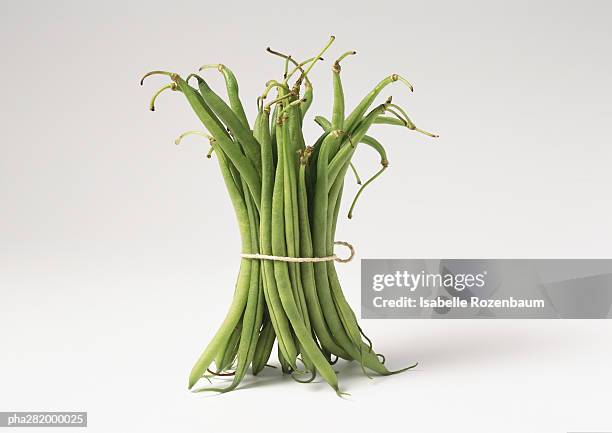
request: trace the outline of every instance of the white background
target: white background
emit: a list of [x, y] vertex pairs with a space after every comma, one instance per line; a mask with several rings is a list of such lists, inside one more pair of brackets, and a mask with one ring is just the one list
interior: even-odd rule
[[[230, 394], [215, 397], [186, 391], [187, 372], [223, 317], [230, 300], [238, 263], [238, 232], [215, 162], [204, 159], [207, 144], [193, 137], [177, 148], [172, 142], [180, 132], [199, 126], [180, 94], [162, 94], [155, 114], [146, 110], [151, 93], [167, 81], [158, 77], [138, 87], [140, 74], [157, 67], [187, 74], [203, 63], [225, 62], [237, 74], [250, 118], [264, 82], [280, 75], [283, 63], [263, 51], [267, 45], [300, 58], [311, 57], [332, 33], [338, 37], [331, 51], [313, 73], [316, 97], [310, 113], [329, 116], [331, 108], [331, 59], [350, 48], [359, 53], [344, 62], [343, 79], [349, 108], [385, 75], [400, 72], [416, 85], [414, 94], [395, 84], [382, 94], [405, 106], [418, 126], [442, 134], [437, 141], [399, 129], [379, 128], [371, 133], [387, 145], [391, 167], [363, 196], [353, 220], [340, 220], [338, 237], [355, 244], [359, 258], [607, 258], [611, 257], [611, 110], [610, 9], [608, 2], [411, 2], [352, 2], [238, 5], [227, 3], [25, 2], [4, 3], [0, 29], [2, 96], [0, 124], [0, 411], [51, 410], [88, 410], [90, 431], [297, 431], [327, 430], [444, 432], [520, 432], [612, 431], [609, 409], [612, 328], [609, 321], [363, 321], [363, 326], [393, 368], [420, 361], [416, 370], [395, 377], [366, 379], [356, 367], [339, 366], [341, 386], [353, 395], [342, 401], [323, 383], [300, 385], [272, 370]], [[359, 305], [359, 263], [340, 268], [344, 289], [353, 307]], [[364, 148], [355, 161], [364, 174], [375, 171], [378, 158]], [[308, 140], [318, 137], [318, 126], [307, 120]], [[209, 70], [210, 81], [218, 87], [222, 80]], [[347, 185], [346, 201], [356, 190]]]

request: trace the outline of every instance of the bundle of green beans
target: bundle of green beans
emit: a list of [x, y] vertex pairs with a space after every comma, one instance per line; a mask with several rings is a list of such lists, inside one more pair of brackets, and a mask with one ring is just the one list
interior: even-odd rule
[[[239, 96], [238, 83], [232, 71], [223, 65], [205, 65], [200, 70], [215, 68], [223, 75], [229, 104], [210, 88], [203, 76], [191, 74], [184, 79], [174, 72], [153, 71], [144, 75], [167, 75], [172, 82], [155, 93], [150, 106], [153, 111], [156, 98], [166, 89], [182, 93], [208, 132], [189, 131], [178, 138], [177, 143], [188, 134], [202, 134], [209, 138], [211, 147], [208, 157], [215, 154], [237, 218], [244, 253], [293, 258], [320, 258], [333, 256], [335, 232], [346, 172], [354, 169], [351, 161], [360, 143], [370, 146], [380, 155], [381, 169], [360, 188], [351, 206], [350, 217], [357, 199], [365, 187], [387, 168], [388, 162], [384, 146], [367, 134], [373, 124], [397, 125], [435, 137], [415, 126], [404, 110], [389, 99], [371, 108], [381, 91], [395, 81], [403, 82], [412, 90], [411, 84], [397, 74], [390, 75], [377, 84], [347, 116], [340, 74], [340, 61], [355, 51], [344, 53], [332, 65], [333, 91], [333, 109], [331, 121], [319, 116], [314, 119], [324, 131], [312, 146], [307, 146], [302, 131], [304, 117], [312, 101], [313, 87], [308, 74], [334, 40], [334, 36], [315, 57], [299, 63], [289, 56], [267, 49], [271, 53], [284, 58], [283, 80], [270, 80], [257, 101], [258, 113], [253, 125], [249, 124]], [[255, 258], [242, 258], [233, 299], [224, 321], [193, 367], [189, 379], [190, 390], [202, 378], [209, 380], [216, 376], [233, 376], [232, 383], [225, 387], [208, 387], [200, 390], [224, 392], [236, 389], [250, 367], [255, 376], [267, 365], [276, 340], [281, 369], [300, 382], [310, 382], [319, 374], [337, 393], [341, 394], [333, 365], [339, 358], [360, 363], [364, 372], [370, 371], [382, 375], [397, 373], [384, 367], [385, 358], [376, 352], [358, 324], [354, 313], [344, 296], [333, 261], [290, 261]], [[266, 104], [266, 99], [273, 90], [278, 95]]]

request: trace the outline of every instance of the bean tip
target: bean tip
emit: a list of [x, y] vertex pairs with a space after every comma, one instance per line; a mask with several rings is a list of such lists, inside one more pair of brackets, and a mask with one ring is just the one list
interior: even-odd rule
[[344, 399], [346, 395], [347, 396], [351, 396], [351, 394], [346, 392], [342, 392], [338, 389], [335, 389], [337, 396]]

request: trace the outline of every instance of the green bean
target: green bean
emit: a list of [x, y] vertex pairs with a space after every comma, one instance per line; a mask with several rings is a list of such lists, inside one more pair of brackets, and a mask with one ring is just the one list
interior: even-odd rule
[[[250, 279], [251, 261], [242, 259], [236, 285], [236, 289], [233, 300], [227, 315], [218, 331], [205, 349], [192, 369], [189, 379], [189, 390], [193, 387], [208, 368], [219, 351], [223, 347], [234, 330], [243, 313], [247, 301]], [[232, 178], [228, 168], [228, 163], [222, 151], [218, 148], [217, 152], [219, 163], [224, 180], [238, 219], [242, 242], [242, 247], [245, 251], [250, 248], [250, 234], [246, 206]]]
[[379, 116], [375, 119], [374, 124], [383, 124], [400, 126], [405, 127], [407, 126], [405, 121], [401, 119], [394, 117], [385, 116], [381, 115], [382, 116]]
[[239, 88], [238, 83], [234, 74], [228, 67], [222, 64], [208, 64], [200, 67], [199, 71], [211, 68], [215, 68], [223, 74], [226, 85], [227, 92], [231, 108], [246, 129], [249, 129], [249, 124], [241, 101], [239, 95]]
[[[282, 124], [277, 127], [277, 133], [282, 134], [282, 137], [276, 139], [279, 144], [279, 166], [282, 161], [283, 187], [282, 186], [283, 195], [283, 200], [285, 236], [286, 249], [281, 252], [274, 254], [285, 255], [291, 257], [297, 257], [299, 249], [299, 226], [296, 222], [297, 216], [297, 192], [294, 188], [298, 182], [291, 178], [296, 176], [293, 167], [293, 162], [291, 158], [292, 153], [286, 148], [290, 142], [288, 127]], [[291, 281], [291, 287], [302, 319], [309, 329], [308, 313], [306, 309], [305, 302], [298, 273], [298, 265], [295, 263], [288, 263], [289, 273]], [[281, 120], [284, 113], [282, 110], [281, 115]]]
[[[328, 244], [328, 193], [329, 189], [328, 166], [329, 152], [344, 135], [342, 131], [333, 130], [329, 133], [322, 142], [317, 163], [317, 178], [315, 184], [315, 188], [313, 208], [313, 225], [318, 228], [313, 231], [313, 250], [316, 257], [323, 257], [330, 254], [330, 248]], [[345, 351], [353, 358], [359, 358], [359, 354], [355, 351], [352, 343], [344, 330], [334, 304], [329, 283], [326, 263], [314, 263], [316, 287], [325, 319], [335, 340], [340, 346]]]
[[[284, 176], [285, 176], [284, 199], [287, 246], [289, 256], [299, 257], [300, 248], [300, 233], [297, 182], [296, 166], [298, 165], [297, 157], [298, 153], [294, 147], [289, 147], [289, 142], [295, 142], [296, 138], [291, 135], [292, 131], [292, 127], [298, 128], [301, 136], [301, 129], [298, 124], [300, 122], [299, 117], [299, 111], [296, 106], [291, 107], [292, 104], [298, 105], [300, 101], [294, 101], [287, 106], [287, 125], [284, 129], [282, 124], [281, 129], [284, 133], [284, 144], [286, 148], [283, 150]], [[302, 284], [299, 264], [290, 262], [289, 267], [293, 286], [297, 295], [298, 306], [303, 316], [306, 327], [310, 330], [310, 321]], [[298, 139], [298, 145], [302, 143]], [[306, 365], [309, 360], [305, 360]]]
[[332, 122], [331, 129], [342, 130], [344, 126], [344, 112], [345, 108], [344, 103], [344, 94], [340, 77], [341, 68], [340, 63], [346, 56], [356, 54], [356, 51], [347, 51], [335, 61], [332, 67], [333, 84], [334, 96]]
[[[232, 383], [228, 386], [224, 388], [214, 387], [201, 389], [200, 391], [227, 392], [236, 388], [244, 376], [248, 367], [252, 361], [259, 336], [258, 332], [260, 328], [263, 315], [263, 292], [260, 283], [259, 266], [260, 262], [253, 262], [250, 276], [249, 291], [245, 310], [243, 315], [242, 326], [238, 348], [237, 355], [238, 362]], [[254, 252], [259, 251], [258, 233], [259, 222], [255, 212], [255, 207], [250, 197], [248, 197], [246, 203], [250, 228], [250, 237], [251, 243], [249, 251]]]
[[[293, 153], [294, 157], [292, 159], [294, 163], [293, 167], [297, 166], [297, 154], [305, 148], [305, 141], [302, 132], [302, 119], [301, 110], [304, 103], [305, 105], [306, 97], [292, 102], [296, 105], [289, 108], [287, 114], [287, 127], [289, 131], [289, 138], [290, 140], [288, 152]], [[293, 173], [295, 173], [295, 169], [292, 169]], [[294, 175], [293, 179], [295, 179]]]
[[281, 370], [283, 374], [289, 374], [297, 369], [297, 367], [292, 367], [288, 362], [279, 347], [278, 354], [278, 358], [281, 365]]
[[[336, 374], [318, 348], [309, 331], [305, 325], [299, 311], [291, 290], [286, 288], [291, 284], [286, 262], [274, 261], [275, 276], [279, 284], [279, 292], [284, 309], [299, 342], [303, 355], [307, 356], [322, 377], [336, 392], [340, 395]], [[284, 157], [282, 142], [278, 149], [279, 155], [279, 160], [273, 195], [273, 211], [272, 236], [273, 254], [284, 254], [285, 248], [284, 242], [282, 202], [283, 184], [283, 166], [281, 162]]]
[[[383, 147], [377, 140], [372, 137], [368, 135], [364, 135], [359, 142], [367, 145], [371, 147], [378, 152], [381, 157], [381, 164], [387, 164], [388, 166], [388, 161], [386, 157], [386, 153]], [[329, 132], [331, 129], [331, 123], [326, 119], [322, 116], [316, 116], [315, 122], [319, 124], [323, 129], [324, 131]], [[355, 173], [355, 177], [358, 179], [357, 183], [360, 184], [360, 180], [359, 176], [354, 168], [350, 162], [349, 166], [350, 165]], [[376, 119], [381, 119], [379, 115]], [[399, 121], [398, 119], [392, 119]], [[374, 123], [378, 123], [375, 120]]]
[[305, 116], [312, 103], [313, 99], [313, 87], [310, 81], [306, 81], [303, 101], [300, 105], [301, 123], [302, 123]]
[[[272, 219], [271, 223], [272, 231], [271, 237], [272, 249], [272, 254], [278, 256], [287, 256], [289, 248], [294, 249], [293, 210], [293, 206], [290, 201], [290, 188], [287, 177], [287, 165], [285, 159], [288, 131], [283, 125], [286, 120], [284, 113], [287, 107], [280, 111], [276, 127], [278, 161], [272, 195]], [[297, 275], [289, 269], [295, 270], [288, 263], [274, 261], [274, 275], [277, 282], [278, 291], [281, 302], [294, 331], [294, 320], [305, 321], [304, 315], [308, 312], [303, 311], [303, 304], [300, 298], [296, 281]], [[292, 302], [296, 309], [298, 316], [291, 316], [285, 305], [287, 302]], [[295, 358], [286, 358], [286, 362], [292, 366], [294, 371], [298, 369], [295, 365]]]
[[332, 126], [331, 122], [324, 117], [322, 116], [316, 116], [314, 120], [325, 132], [328, 132], [332, 130]]
[[[318, 299], [316, 290], [313, 263], [305, 262], [301, 264], [301, 274], [304, 291], [313, 328], [324, 349], [338, 355], [345, 359], [350, 360], [350, 356], [341, 347], [337, 345], [329, 331]], [[307, 148], [301, 153], [298, 181], [299, 223], [301, 228], [300, 233], [300, 257], [313, 257], [313, 251], [311, 229], [308, 211], [308, 201], [306, 185], [306, 169], [312, 148]]]
[[235, 360], [237, 354], [240, 338], [242, 326], [242, 321], [235, 328], [227, 342], [227, 344], [224, 349], [219, 351], [215, 360], [216, 368], [216, 373], [222, 372], [232, 366]]
[[[333, 262], [327, 262], [326, 264], [329, 282], [331, 297], [339, 319], [342, 326], [346, 334], [353, 346], [352, 350], [358, 353], [358, 357], [354, 356], [363, 366], [362, 353], [360, 353], [359, 348], [361, 342], [357, 327], [356, 321], [351, 322], [352, 310], [345, 305], [339, 302], [339, 298], [337, 291], [341, 289], [335, 273], [335, 267]], [[329, 255], [333, 254], [335, 227], [335, 222], [337, 219], [340, 201], [339, 199], [341, 195], [343, 187], [343, 182], [337, 181], [331, 188], [328, 199], [329, 203], [327, 215], [326, 246], [326, 254]], [[346, 171], [346, 166], [343, 171]]]
[[[261, 200], [261, 191], [260, 178], [255, 167], [242, 153], [238, 145], [232, 141], [225, 130], [220, 125], [218, 119], [214, 118], [201, 95], [185, 82], [178, 74], [165, 73], [171, 76], [172, 80], [177, 84], [178, 88], [185, 96], [196, 114], [215, 139], [220, 149], [226, 154], [233, 164], [240, 172], [253, 196], [255, 203], [258, 207]], [[152, 74], [150, 73], [144, 77]]]
[[273, 109], [272, 114], [269, 124], [270, 134], [271, 138], [272, 158], [272, 164], [275, 168], [277, 164], [277, 154], [276, 131], [276, 126], [278, 118], [278, 114], [280, 110], [280, 105], [276, 104]]
[[271, 354], [275, 338], [274, 328], [271, 321], [267, 319], [262, 329], [257, 344], [252, 365], [253, 376], [259, 374], [265, 366]]
[[[330, 295], [330, 303], [335, 308], [331, 311], [326, 312], [326, 318], [330, 317], [334, 317], [339, 323], [340, 328], [336, 328], [334, 336], [343, 341], [343, 345], [351, 355], [353, 359], [358, 359], [363, 369], [367, 368], [380, 374], [386, 375], [391, 373], [380, 365], [377, 358], [373, 359], [361, 343], [359, 338], [356, 334], [355, 327], [358, 327], [354, 314], [346, 302], [342, 294], [338, 295], [336, 292], [340, 285], [332, 262], [326, 264], [329, 279]], [[329, 218], [333, 218], [331, 232], [327, 237], [328, 240], [327, 251], [332, 251], [333, 247], [332, 242], [328, 239], [333, 239], [333, 235], [335, 231], [335, 222], [337, 219], [339, 207], [339, 201], [342, 191], [342, 182], [338, 181], [333, 186], [330, 193], [330, 206], [334, 206], [334, 211], [327, 214]], [[346, 166], [342, 171], [346, 172]]]
[[[269, 113], [265, 111], [261, 113], [259, 124], [255, 125], [254, 133], [261, 142], [262, 174], [262, 198], [260, 214], [260, 225], [262, 229], [260, 230], [261, 248], [263, 254], [272, 254], [272, 240], [269, 228], [272, 223], [272, 195], [274, 179], [274, 167], [272, 155], [272, 147], [268, 124], [269, 124]], [[297, 355], [297, 350], [292, 339], [287, 317], [283, 310], [278, 293], [278, 288], [274, 276], [273, 262], [263, 260], [264, 292], [270, 315], [279, 344], [279, 351], [283, 353], [287, 359], [293, 360]]]
[[385, 149], [380, 142], [371, 136], [365, 135], [360, 142], [365, 144], [374, 149], [379, 155], [381, 159], [380, 161], [381, 165], [386, 166], [389, 164]]
[[355, 150], [357, 145], [366, 134], [369, 128], [372, 124], [375, 118], [385, 110], [386, 104], [381, 104], [374, 109], [365, 117], [363, 121], [358, 124], [353, 135], [348, 136], [345, 143], [343, 143], [340, 149], [329, 164], [329, 181], [332, 185], [340, 171], [345, 165], [347, 166]]
[[412, 85], [402, 77], [396, 74], [392, 74], [377, 84], [371, 92], [367, 94], [347, 118], [345, 121], [345, 130], [351, 133], [364, 114], [372, 104], [375, 99], [386, 86], [398, 80], [406, 85], [413, 91]]
[[259, 174], [261, 174], [261, 168], [260, 145], [253, 136], [251, 131], [240, 120], [229, 106], [211, 89], [203, 78], [195, 74], [190, 74], [197, 79], [200, 93], [205, 102], [213, 111], [227, 126], [232, 133], [243, 147], [245, 153]]

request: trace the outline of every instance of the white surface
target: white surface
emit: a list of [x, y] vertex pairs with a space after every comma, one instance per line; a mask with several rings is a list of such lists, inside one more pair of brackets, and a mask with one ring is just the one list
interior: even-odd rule
[[[611, 257], [611, 111], [610, 10], [608, 2], [538, 2], [384, 3], [361, 8], [350, 2], [314, 2], [294, 8], [251, 6], [242, 8], [202, 3], [82, 4], [78, 2], [15, 2], [4, 6], [0, 28], [2, 90], [0, 178], [0, 410], [87, 410], [91, 432], [132, 431], [318, 431], [341, 427], [354, 431], [477, 432], [519, 432], [612, 431], [609, 409], [612, 324], [607, 321], [366, 321], [362, 325], [393, 368], [420, 360], [417, 370], [390, 378], [365, 379], [357, 368], [341, 369], [341, 386], [353, 395], [343, 401], [322, 384], [300, 385], [270, 369], [260, 383], [221, 397], [186, 392], [187, 373], [220, 322], [230, 299], [238, 260], [238, 235], [215, 163], [204, 159], [205, 145], [192, 137], [177, 149], [171, 140], [198, 125], [180, 95], [162, 94], [156, 114], [146, 111], [150, 95], [165, 81], [158, 77], [142, 88], [137, 85], [140, 74], [155, 67], [190, 72], [202, 63], [225, 62], [237, 73], [249, 116], [265, 80], [278, 75], [283, 63], [264, 53], [266, 45], [304, 57], [311, 56], [332, 32], [338, 37], [332, 52], [314, 73], [315, 93], [312, 113], [330, 114], [330, 59], [348, 48], [360, 53], [345, 62], [343, 77], [350, 107], [383, 76], [399, 71], [416, 84], [414, 95], [397, 85], [383, 94], [408, 107], [416, 124], [442, 134], [437, 142], [397, 129], [380, 129], [375, 135], [389, 145], [391, 168], [362, 198], [354, 220], [340, 223], [338, 238], [355, 244], [359, 258], [564, 257]], [[351, 263], [339, 271], [352, 306], [359, 304], [359, 266]], [[376, 160], [366, 150], [356, 159], [364, 174], [375, 168]], [[306, 126], [310, 140], [317, 136], [317, 126]], [[211, 71], [211, 83], [221, 83]]]
[[[611, 326], [608, 321], [487, 321], [363, 321], [364, 327], [394, 368], [419, 360], [416, 370], [393, 377], [366, 379], [357, 367], [340, 366], [341, 387], [353, 395], [342, 401], [323, 383], [302, 385], [281, 377], [278, 370], [267, 369], [262, 379], [250, 380], [240, 390], [219, 397], [188, 393], [185, 386], [188, 371], [200, 347], [211, 337], [211, 323], [218, 323], [221, 312], [214, 305], [226, 305], [229, 300], [226, 292], [218, 299], [188, 299], [181, 288], [199, 284], [163, 270], [149, 270], [146, 277], [124, 279], [117, 265], [106, 270], [117, 277], [113, 285], [108, 281], [89, 282], [87, 293], [31, 298], [24, 291], [10, 299], [11, 311], [3, 311], [3, 322], [13, 326], [11, 330], [4, 328], [0, 404], [3, 410], [88, 410], [90, 431], [202, 431], [305, 432], [336, 424], [359, 431], [409, 431], [428, 432], [461, 431], [531, 432], [604, 431], [610, 427], [609, 405], [612, 353], [610, 349]], [[81, 312], [65, 308], [80, 296]], [[134, 292], [133, 287], [148, 287], [147, 297]], [[74, 282], [88, 278], [77, 270]], [[222, 276], [212, 280], [225, 285], [228, 279]]]

